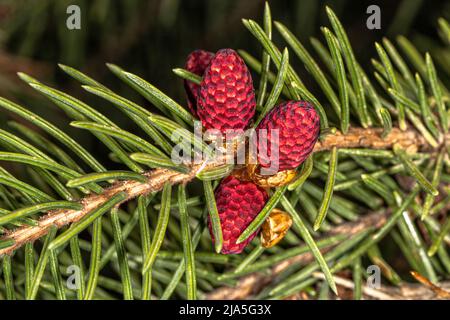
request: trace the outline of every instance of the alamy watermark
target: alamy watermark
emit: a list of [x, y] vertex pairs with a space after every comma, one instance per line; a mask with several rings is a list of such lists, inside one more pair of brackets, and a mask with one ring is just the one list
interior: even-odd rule
[[82, 279], [81, 278], [81, 272], [79, 266], [75, 265], [71, 265], [67, 267], [66, 272], [69, 276], [66, 281], [66, 285], [68, 289], [72, 290], [76, 290], [80, 288]]
[[377, 5], [371, 5], [367, 7], [366, 13], [371, 15], [367, 18], [366, 23], [366, 25], [369, 30], [380, 29], [381, 29], [381, 10], [379, 6]]
[[225, 163], [241, 165], [246, 164], [256, 164], [258, 160], [264, 164], [259, 171], [263, 175], [272, 175], [279, 171], [279, 129], [249, 129], [245, 130], [239, 129], [230, 129], [223, 132], [216, 129], [210, 129], [204, 130], [200, 121], [194, 121], [194, 135], [184, 128], [180, 128], [173, 131], [171, 135], [171, 140], [176, 142], [171, 154], [171, 159], [174, 164], [201, 164], [212, 159], [225, 159]]
[[[66, 27], [70, 30], [81, 30], [81, 8], [77, 5], [69, 5], [66, 10], [67, 15], [66, 23]], [[367, 7], [366, 12], [369, 16], [366, 21], [366, 27], [370, 30], [381, 29], [381, 8], [377, 5], [371, 5]]]
[[66, 20], [66, 27], [70, 30], [80, 30], [81, 28], [81, 8], [77, 5], [71, 5], [67, 7], [66, 12], [68, 16]]
[[379, 266], [377, 265], [369, 265], [366, 270], [368, 276], [366, 282], [366, 286], [373, 289], [380, 289], [381, 287], [381, 271]]

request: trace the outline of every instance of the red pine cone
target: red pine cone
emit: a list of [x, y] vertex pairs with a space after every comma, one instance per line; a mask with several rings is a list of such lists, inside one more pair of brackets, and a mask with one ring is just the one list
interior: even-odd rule
[[[261, 122], [258, 126], [256, 130], [258, 137], [258, 161], [261, 166], [267, 168], [278, 163], [278, 171], [293, 169], [297, 168], [311, 153], [318, 138], [320, 130], [320, 119], [312, 104], [304, 101], [289, 101], [281, 104], [270, 111]], [[275, 144], [272, 148], [271, 135], [271, 130], [279, 128], [278, 137], [279, 135], [278, 160], [276, 154], [271, 155], [271, 149], [277, 150]], [[267, 144], [260, 142], [267, 138]], [[265, 132], [259, 129], [266, 129]]]
[[[228, 176], [219, 185], [215, 192], [216, 203], [222, 228], [223, 240], [222, 254], [236, 254], [241, 253], [246, 246], [256, 235], [257, 231], [244, 241], [238, 244], [236, 242], [238, 238], [241, 234], [254, 219], [264, 206], [268, 198], [267, 192], [253, 183], [248, 181], [244, 182], [239, 180], [233, 176]], [[214, 239], [211, 223], [208, 216], [208, 226], [214, 243]]]
[[256, 104], [254, 91], [251, 74], [241, 57], [233, 49], [222, 49], [218, 51], [205, 71], [203, 79], [200, 86], [199, 95], [197, 103], [198, 108], [197, 113], [203, 125], [206, 129], [217, 129], [224, 133], [228, 129], [245, 129], [254, 115]]
[[[203, 50], [196, 50], [188, 55], [187, 60], [185, 65], [185, 69], [199, 76], [203, 76], [205, 70], [211, 61], [214, 55], [214, 53]], [[184, 85], [187, 95], [188, 106], [191, 111], [193, 115], [196, 115], [197, 104], [198, 92], [200, 86], [192, 82], [185, 80]]]

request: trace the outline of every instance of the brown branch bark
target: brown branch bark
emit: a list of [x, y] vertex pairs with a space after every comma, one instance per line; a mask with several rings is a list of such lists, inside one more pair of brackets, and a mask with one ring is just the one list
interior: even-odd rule
[[[256, 295], [265, 287], [273, 281], [277, 275], [281, 274], [286, 269], [293, 265], [306, 265], [314, 261], [314, 256], [309, 252], [307, 252], [280, 262], [272, 267], [268, 274], [256, 272], [243, 277], [240, 279], [235, 287], [221, 287], [207, 294], [205, 298], [211, 300], [238, 300], [249, 299]], [[449, 298], [445, 295], [438, 293], [434, 287], [417, 284], [405, 283], [397, 287], [387, 286], [383, 285], [378, 289], [370, 288], [363, 285], [363, 295], [370, 299], [396, 300], [411, 299], [436, 299]], [[376, 212], [367, 215], [354, 222], [347, 222], [335, 227], [327, 236], [341, 234], [351, 237], [363, 231], [373, 227], [379, 229], [385, 224], [390, 214], [388, 211], [382, 213]], [[352, 281], [338, 276], [334, 276], [337, 286], [342, 288], [353, 289], [354, 285]], [[439, 290], [450, 290], [450, 281], [439, 283]], [[316, 272], [312, 275], [323, 280], [324, 278], [323, 273]], [[332, 246], [320, 249], [323, 254], [331, 250], [334, 246]]]
[[[185, 183], [194, 178], [196, 173], [200, 166], [199, 165], [192, 167], [192, 174], [184, 174], [174, 171], [166, 169], [157, 169], [145, 174], [148, 178], [147, 182], [129, 181], [125, 181], [117, 182], [100, 194], [91, 194], [79, 201], [84, 206], [79, 210], [56, 210], [50, 211], [39, 220], [37, 226], [25, 226], [17, 229], [4, 236], [2, 239], [12, 239], [16, 242], [11, 246], [0, 250], [0, 256], [6, 254], [10, 254], [23, 245], [28, 242], [35, 241], [48, 233], [49, 229], [53, 226], [60, 228], [64, 226], [78, 221], [111, 198], [120, 192], [125, 192], [127, 196], [124, 202], [128, 201], [142, 195], [161, 190], [167, 181], [173, 184]], [[212, 163], [207, 167], [216, 165]]]
[[[400, 300], [421, 300], [444, 299], [448, 299], [447, 297], [443, 297], [432, 290], [428, 287], [421, 284], [416, 284], [406, 283], [398, 287], [382, 286], [379, 290], [383, 292], [392, 296], [393, 299]], [[450, 281], [444, 281], [439, 284], [441, 289], [450, 290]]]
[[[306, 252], [297, 256], [282, 261], [273, 266], [268, 273], [255, 273], [245, 276], [240, 279], [235, 287], [221, 287], [207, 294], [205, 299], [216, 300], [236, 300], [247, 299], [256, 294], [264, 287], [270, 283], [274, 278], [293, 264], [300, 265], [305, 265], [314, 261], [314, 257], [310, 252]], [[380, 228], [386, 222], [388, 215], [387, 213], [372, 213], [362, 217], [357, 221], [344, 223], [334, 228], [332, 232], [328, 233], [327, 236], [332, 235], [344, 234], [350, 237], [357, 234], [362, 231], [372, 227]], [[334, 248], [331, 246], [320, 250], [323, 254]]]
[[[411, 283], [404, 283], [396, 287], [384, 285], [382, 285], [378, 288], [372, 288], [368, 286], [362, 286], [362, 291], [363, 297], [367, 297], [367, 299], [392, 300], [420, 300], [449, 299], [448, 293], [445, 289], [450, 288], [450, 281], [445, 281], [439, 284], [440, 288], [433, 284], [434, 288], [427, 285]], [[337, 276], [334, 276], [338, 288], [341, 287], [347, 289], [354, 290], [354, 284], [351, 280]], [[326, 279], [323, 274], [315, 271], [312, 276], [324, 280]]]
[[[80, 201], [83, 205], [82, 210], [60, 210], [50, 211], [39, 220], [37, 226], [25, 226], [12, 231], [2, 237], [2, 240], [7, 239], [11, 239], [16, 242], [12, 245], [0, 250], [0, 256], [6, 254], [10, 254], [28, 242], [34, 241], [47, 234], [51, 226], [55, 226], [59, 228], [77, 221], [88, 214], [119, 192], [126, 192], [127, 196], [125, 202], [135, 198], [138, 196], [161, 190], [165, 182], [168, 181], [173, 184], [186, 183], [194, 178], [201, 165], [194, 165], [190, 174], [184, 174], [166, 169], [156, 169], [145, 174], [148, 178], [148, 182], [126, 181], [116, 183], [99, 195], [93, 194], [87, 196]], [[333, 147], [344, 148], [355, 148], [360, 147], [382, 149], [391, 149], [396, 143], [405, 149], [411, 149], [418, 150], [427, 147], [426, 143], [417, 132], [412, 130], [402, 131], [394, 128], [386, 138], [381, 138], [382, 129], [374, 128], [365, 129], [361, 128], [351, 128], [345, 136], [339, 132], [327, 136], [316, 144], [314, 152], [327, 150]], [[220, 160], [208, 164], [205, 169], [208, 169], [223, 164]]]
[[390, 133], [384, 138], [380, 137], [384, 129], [378, 128], [350, 128], [348, 132], [345, 135], [338, 131], [334, 134], [327, 135], [323, 140], [316, 143], [314, 150], [315, 152], [329, 149], [334, 146], [341, 148], [360, 148], [383, 149], [390, 149], [396, 144], [406, 150], [413, 152], [429, 147], [424, 138], [415, 130], [402, 131], [397, 128], [393, 128]]

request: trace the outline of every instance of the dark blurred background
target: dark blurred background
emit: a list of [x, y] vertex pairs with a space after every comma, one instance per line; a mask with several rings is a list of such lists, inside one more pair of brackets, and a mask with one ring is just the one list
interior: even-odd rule
[[[105, 62], [112, 62], [131, 72], [138, 74], [181, 103], [185, 102], [182, 81], [171, 72], [174, 67], [183, 67], [185, 58], [193, 49], [202, 48], [212, 51], [226, 47], [245, 50], [259, 58], [262, 49], [240, 22], [242, 18], [251, 18], [261, 22], [264, 5], [264, 0], [0, 0], [0, 95], [17, 101], [66, 128], [69, 120], [49, 102], [35, 93], [17, 78], [16, 71], [23, 71], [44, 82], [76, 96], [100, 109], [124, 127], [130, 125], [118, 111], [80, 89], [79, 84], [62, 73], [57, 67], [57, 63], [63, 63], [79, 69], [118, 92], [144, 105], [149, 105], [113, 76], [105, 66]], [[333, 8], [346, 29], [360, 64], [372, 70], [369, 59], [376, 55], [373, 43], [386, 36], [395, 41], [395, 36], [401, 34], [406, 36], [422, 51], [439, 50], [438, 37], [436, 30], [438, 17], [450, 18], [450, 1], [399, 0], [371, 1], [349, 0], [270, 0], [273, 19], [283, 21], [312, 53], [310, 38], [315, 37], [323, 42], [320, 26], [329, 25], [325, 10], [325, 4]], [[367, 7], [375, 3], [381, 7], [381, 30], [370, 30], [366, 29]], [[77, 4], [81, 9], [81, 30], [68, 30], [66, 26], [67, 6]], [[315, 89], [307, 74], [292, 53], [291, 62], [305, 82]], [[274, 40], [279, 47], [286, 46], [274, 29]], [[0, 126], [6, 125], [6, 117], [3, 111], [0, 115]], [[85, 135], [88, 144], [97, 144]]]

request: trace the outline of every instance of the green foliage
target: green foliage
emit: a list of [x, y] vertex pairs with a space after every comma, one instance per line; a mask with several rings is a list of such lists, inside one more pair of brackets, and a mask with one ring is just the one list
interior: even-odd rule
[[[2, 258], [0, 296], [10, 299], [136, 299], [203, 298], [220, 286], [236, 286], [236, 279], [254, 272], [263, 272], [294, 257], [310, 252], [315, 259], [309, 264], [294, 263], [274, 276], [275, 280], [257, 294], [256, 298], [284, 298], [306, 288], [313, 296], [328, 297], [328, 287], [337, 292], [334, 274], [344, 269], [352, 271], [355, 286], [354, 299], [360, 299], [363, 294], [365, 258], [382, 265], [383, 277], [395, 286], [406, 280], [405, 271], [418, 270], [434, 282], [449, 278], [450, 264], [448, 254], [450, 218], [447, 214], [442, 225], [436, 214], [445, 213], [450, 201], [448, 184], [450, 180], [447, 142], [449, 87], [445, 80], [450, 74], [430, 53], [423, 55], [404, 36], [397, 39], [399, 50], [387, 39], [374, 45], [380, 61], [373, 59], [374, 77], [368, 75], [358, 62], [343, 26], [330, 8], [325, 8], [331, 26], [322, 28], [325, 44], [312, 38], [314, 53], [310, 53], [295, 34], [278, 21], [273, 24], [287, 47], [282, 50], [272, 41], [272, 24], [270, 8], [266, 3], [262, 27], [254, 20], [243, 20], [244, 25], [262, 46], [261, 61], [246, 51], [239, 51], [247, 64], [259, 75], [256, 124], [282, 99], [303, 99], [313, 102], [321, 118], [321, 143], [329, 136], [338, 135], [336, 128], [348, 134], [355, 128], [379, 128], [383, 138], [394, 132], [413, 130], [420, 132], [426, 146], [412, 153], [394, 144], [387, 150], [335, 146], [313, 154], [299, 169], [297, 179], [290, 185], [274, 189], [267, 204], [239, 238], [241, 242], [260, 227], [273, 208], [282, 207], [292, 216], [293, 226], [284, 240], [274, 248], [263, 248], [256, 237], [243, 254], [235, 256], [221, 256], [222, 236], [213, 191], [218, 182], [233, 170], [232, 164], [197, 172], [192, 176], [202, 180], [203, 189], [195, 183], [174, 187], [166, 180], [163, 190], [129, 199], [125, 191], [108, 195], [111, 184], [124, 180], [128, 183], [150, 184], [148, 171], [154, 168], [167, 168], [180, 175], [190, 173], [189, 164], [175, 164], [170, 160], [171, 148], [181, 140], [171, 134], [178, 129], [201, 151], [210, 152], [210, 148], [193, 134], [193, 116], [179, 103], [141, 77], [108, 63], [110, 71], [157, 109], [151, 110], [118, 94], [87, 75], [71, 67], [60, 65], [61, 69], [104, 103], [123, 112], [135, 129], [124, 129], [95, 107], [22, 73], [19, 77], [64, 113], [73, 129], [87, 131], [107, 147], [118, 168], [106, 168], [101, 157], [88, 151], [77, 138], [25, 107], [1, 97], [0, 106], [22, 122], [9, 122], [9, 129], [0, 129], [0, 160], [9, 166], [0, 167], [0, 231], [5, 235], [0, 241], [0, 250], [11, 248], [17, 244], [6, 231], [22, 227], [37, 226], [50, 213], [79, 211], [96, 194], [107, 198], [70, 226], [50, 226], [36, 242], [26, 244]], [[353, 234], [333, 234], [334, 229], [352, 222], [356, 224], [373, 212], [387, 214], [385, 223], [379, 226], [364, 226]], [[320, 96], [306, 85], [292, 65], [293, 58], [297, 58], [320, 88]], [[79, 287], [73, 290], [66, 286], [68, 266], [76, 266], [80, 276]], [[440, 35], [446, 41], [442, 50], [449, 54], [450, 29], [445, 19], [439, 19]], [[181, 78], [198, 83], [202, 79], [177, 67], [173, 72]], [[389, 252], [404, 256], [407, 267], [398, 271]], [[209, 213], [215, 240], [214, 250], [204, 220]], [[380, 249], [381, 241], [388, 238], [396, 243], [385, 251]], [[320, 270], [325, 281], [313, 274]]]

